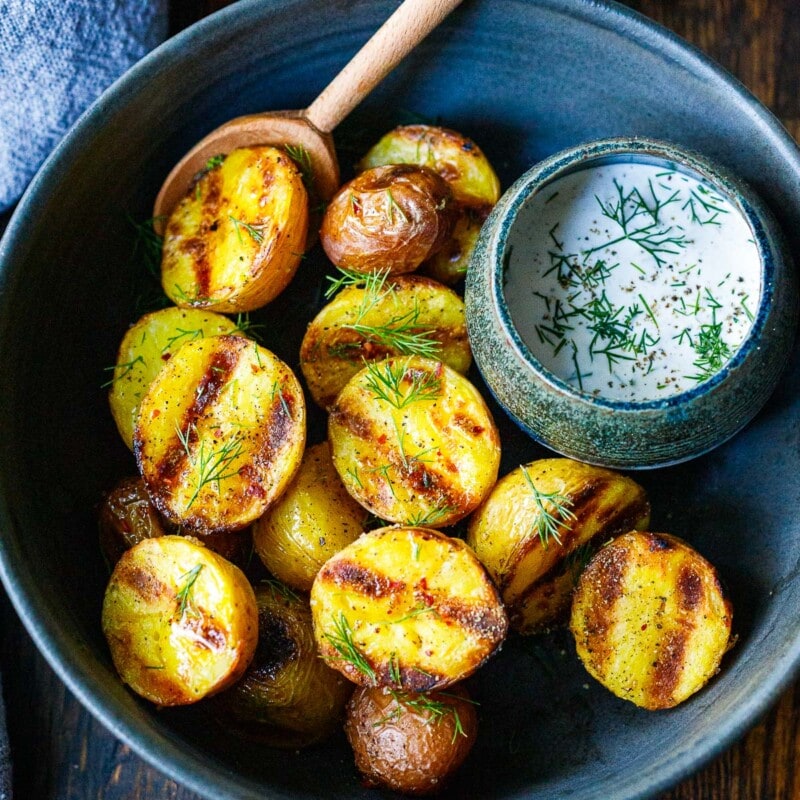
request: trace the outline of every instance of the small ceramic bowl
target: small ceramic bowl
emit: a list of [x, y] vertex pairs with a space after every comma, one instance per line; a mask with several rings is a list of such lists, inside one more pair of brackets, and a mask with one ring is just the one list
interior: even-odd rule
[[[735, 434], [759, 411], [775, 388], [790, 352], [797, 320], [795, 274], [781, 233], [770, 213], [750, 189], [724, 169], [695, 153], [658, 140], [632, 138], [600, 140], [565, 150], [536, 165], [513, 184], [494, 209], [483, 228], [468, 273], [466, 291], [468, 330], [476, 362], [494, 397], [530, 436], [561, 454], [594, 464], [632, 469], [650, 468], [679, 463], [707, 452]], [[511, 251], [534, 239], [533, 229], [538, 225], [535, 201], [556, 196], [555, 182], [589, 168], [621, 164], [654, 166], [668, 174], [700, 181], [737, 209], [750, 231], [760, 268], [760, 299], [757, 307], [747, 311], [752, 321], [743, 340], [727, 362], [704, 379], [664, 396], [624, 397], [604, 396], [604, 389], [583, 387], [577, 362], [572, 376], [543, 365], [544, 356], [536, 357], [532, 332], [535, 300], [510, 302], [506, 287], [524, 285], [532, 295], [543, 278], [514, 274], [514, 270], [531, 271], [536, 256]], [[691, 233], [680, 225], [679, 202], [668, 212], [672, 233], [692, 242]], [[598, 212], [592, 222], [595, 231], [608, 222]], [[685, 292], [706, 290], [694, 282]], [[558, 234], [551, 229], [550, 238], [559, 247]], [[600, 290], [592, 290], [591, 299], [601, 298]], [[670, 254], [666, 254], [661, 269], [666, 269]], [[736, 288], [713, 290], [734, 294]], [[719, 225], [712, 213], [705, 219]], [[617, 252], [610, 250], [609, 263]]]

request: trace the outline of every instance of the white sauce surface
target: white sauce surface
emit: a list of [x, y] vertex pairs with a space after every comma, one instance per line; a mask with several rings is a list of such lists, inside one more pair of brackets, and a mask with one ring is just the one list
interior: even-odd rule
[[752, 231], [743, 215], [729, 200], [690, 173], [650, 164], [631, 162], [591, 166], [555, 180], [531, 197], [521, 210], [509, 236], [504, 287], [510, 314], [522, 339], [545, 368], [577, 388], [604, 398], [631, 401], [654, 400], [683, 392], [711, 378], [733, 356], [748, 334], [761, 297], [760, 262]]

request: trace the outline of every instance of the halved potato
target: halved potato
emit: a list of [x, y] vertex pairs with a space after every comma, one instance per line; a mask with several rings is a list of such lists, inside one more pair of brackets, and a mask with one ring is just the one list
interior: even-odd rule
[[123, 681], [141, 696], [160, 705], [169, 706], [193, 703], [234, 683], [243, 673], [254, 655], [258, 638], [258, 617], [254, 593], [243, 573], [235, 566], [194, 540], [177, 535], [144, 540], [123, 554], [111, 576], [103, 602], [102, 627], [110, 648], [113, 662]]
[[655, 710], [673, 707], [700, 689], [718, 670], [722, 657], [731, 644], [732, 606], [722, 590], [715, 568], [686, 543], [675, 537], [660, 533], [632, 532], [618, 538], [597, 553], [581, 575], [574, 597], [570, 627], [575, 638], [578, 655], [591, 675], [616, 695], [646, 709]]
[[307, 448], [297, 475], [282, 496], [252, 527], [255, 551], [270, 572], [280, 580], [292, 587], [306, 591], [310, 589], [317, 572], [328, 559], [356, 539], [363, 531], [367, 516], [365, 510], [347, 493], [333, 465], [328, 441]]
[[322, 408], [329, 409], [346, 383], [369, 362], [400, 355], [423, 355], [440, 360], [460, 373], [466, 373], [471, 363], [471, 353], [466, 330], [464, 303], [453, 291], [429, 279], [411, 275], [392, 278], [381, 272], [345, 287], [324, 307], [310, 324], [301, 345], [300, 365], [312, 396]]
[[496, 480], [500, 457], [500, 442], [496, 426], [481, 395], [467, 379], [440, 362], [418, 357], [400, 357], [367, 366], [343, 388], [329, 416], [329, 434], [335, 466], [349, 494], [378, 517], [393, 522], [436, 527], [451, 525], [474, 510], [489, 493]]
[[241, 680], [214, 698], [214, 710], [223, 725], [245, 736], [277, 747], [292, 748], [304, 747], [321, 740], [334, 732], [341, 722], [352, 685], [337, 672], [326, 665], [317, 652], [308, 600], [296, 595], [276, 581], [256, 584], [255, 593], [258, 609], [259, 641], [255, 656]]
[[322, 657], [351, 680], [362, 685], [380, 685], [410, 691], [427, 691], [443, 688], [470, 675], [497, 649], [506, 635], [507, 619], [495, 588], [479, 561], [463, 542], [429, 529], [399, 526], [379, 529], [365, 534], [329, 560], [319, 572], [312, 587], [311, 600], [315, 637]]
[[413, 271], [425, 260], [440, 249], [449, 237], [455, 220], [451, 192], [446, 182], [436, 173], [428, 169], [411, 165], [394, 165], [367, 170], [342, 187], [327, 206], [320, 232], [320, 240], [326, 254], [336, 266], [360, 272], [388, 271], [395, 275]]
[[567, 621], [573, 588], [582, 569], [596, 550], [614, 536], [648, 526], [650, 507], [643, 489], [631, 479], [613, 471], [564, 458], [541, 459], [517, 468], [498, 482], [487, 499], [470, 519], [467, 541], [499, 587], [513, 627], [523, 633], [533, 633]]
[[222, 312], [248, 311], [264, 306], [284, 290], [297, 270], [304, 251], [308, 224], [308, 199], [297, 164], [283, 151], [267, 145], [235, 149], [217, 166], [205, 172], [174, 209], [167, 223], [164, 239], [162, 266], [162, 285], [167, 296], [180, 307], [214, 308]]
[[133, 433], [140, 402], [151, 381], [176, 350], [189, 341], [237, 331], [237, 324], [220, 314], [201, 310], [170, 307], [144, 315], [128, 329], [120, 345], [109, 394], [111, 412], [121, 436], [129, 448], [133, 449]]
[[380, 687], [358, 687], [349, 702], [345, 731], [355, 756], [356, 765], [369, 785], [386, 787], [405, 794], [426, 795], [439, 791], [468, 755], [477, 737], [477, 713], [465, 689], [460, 685], [431, 695], [400, 692]]
[[134, 450], [139, 468], [154, 505], [171, 521], [187, 530], [205, 533], [243, 528], [259, 517], [287, 486], [299, 466], [305, 442], [305, 405], [300, 385], [291, 370], [270, 351], [243, 337], [225, 335], [188, 343], [178, 350], [155, 378], [142, 401], [134, 438]]
[[454, 196], [457, 218], [451, 237], [422, 267], [423, 271], [442, 283], [453, 284], [464, 276], [481, 226], [500, 196], [499, 180], [485, 155], [473, 141], [452, 130], [428, 125], [399, 126], [388, 133], [367, 153], [358, 166], [362, 170], [389, 164], [411, 163], [428, 167], [438, 173], [449, 184]]

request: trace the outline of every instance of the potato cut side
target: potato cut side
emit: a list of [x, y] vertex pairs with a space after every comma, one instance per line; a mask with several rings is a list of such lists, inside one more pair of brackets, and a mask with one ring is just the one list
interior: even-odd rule
[[360, 279], [352, 274], [343, 278], [354, 282], [341, 291], [324, 307], [310, 324], [303, 340], [300, 353], [301, 368], [314, 401], [328, 410], [346, 383], [369, 362], [383, 360], [391, 356], [420, 355], [438, 359], [460, 373], [466, 373], [471, 363], [471, 352], [467, 336], [464, 303], [456, 293], [432, 280], [416, 276], [387, 277], [387, 273], [379, 273]]
[[731, 644], [732, 607], [725, 595], [714, 567], [684, 541], [666, 534], [631, 532], [620, 537], [597, 553], [581, 575], [574, 598], [570, 626], [575, 639], [578, 654], [590, 674], [616, 695], [647, 709], [654, 710], [674, 707], [701, 688], [718, 670], [722, 657]]
[[336, 266], [364, 273], [388, 271], [396, 275], [414, 271], [424, 261], [440, 249], [450, 236], [455, 220], [451, 190], [445, 180], [429, 169], [412, 165], [390, 165], [365, 171], [341, 188], [331, 200], [325, 212], [320, 232], [320, 241], [327, 256]]
[[254, 593], [243, 573], [235, 566], [195, 541], [179, 536], [167, 536], [143, 541], [124, 554], [113, 571], [103, 602], [102, 627], [110, 648], [113, 661], [123, 681], [138, 694], [159, 705], [170, 706], [193, 703], [234, 683], [243, 673], [254, 655], [258, 638], [258, 617]]
[[496, 480], [500, 457], [499, 435], [488, 408], [478, 391], [467, 379], [440, 362], [418, 357], [400, 357], [372, 364], [354, 376], [340, 394], [329, 416], [329, 432], [334, 464], [348, 492], [377, 517], [391, 522], [438, 527], [453, 524], [476, 508], [489, 493]]
[[613, 471], [562, 458], [535, 460], [513, 471], [499, 481], [486, 501], [470, 519], [467, 540], [500, 588], [513, 627], [523, 633], [534, 633], [567, 621], [572, 593], [578, 577], [593, 553], [611, 538], [634, 529], [648, 528], [650, 507], [644, 490], [631, 479]]
[[346, 703], [354, 687], [339, 672], [329, 668], [319, 656], [315, 642], [308, 599], [297, 595], [277, 581], [263, 581], [254, 587], [258, 610], [259, 643], [255, 655], [243, 677], [234, 686], [214, 697], [213, 711], [223, 726], [247, 738], [282, 748], [301, 748], [326, 738], [341, 724]]
[[389, 527], [366, 533], [323, 565], [310, 592], [316, 642], [324, 659], [354, 682], [364, 685], [382, 685], [409, 691], [426, 691], [446, 686], [468, 676], [492, 654], [504, 639], [508, 623], [496, 590], [479, 561], [464, 543], [432, 530], [415, 527]]
[[298, 472], [284, 494], [253, 526], [253, 539], [256, 552], [269, 571], [277, 578], [290, 586], [305, 591], [309, 590], [318, 571], [329, 558], [351, 543], [363, 532], [368, 514], [346, 491], [334, 467], [328, 442], [324, 442], [307, 449]]
[[154, 504], [171, 522], [201, 533], [242, 528], [254, 521], [284, 491], [300, 464], [305, 441], [305, 405], [300, 385], [291, 370], [268, 350], [243, 337], [226, 335], [188, 343], [175, 353], [150, 386], [142, 402], [134, 438], [134, 450], [141, 473]]
[[181, 307], [211, 307], [220, 312], [249, 311], [260, 307], [274, 299], [290, 282], [303, 256], [308, 225], [308, 199], [299, 169], [286, 153], [274, 147], [258, 146], [233, 150], [220, 164], [206, 171], [170, 215], [165, 232], [162, 265], [162, 285], [168, 297]]
[[428, 125], [411, 125], [399, 127], [385, 135], [363, 158], [358, 168], [362, 170], [388, 164], [409, 163], [425, 166], [435, 171], [449, 184], [454, 197], [457, 217], [452, 234], [442, 247], [423, 264], [421, 270], [440, 282], [451, 285], [464, 278], [481, 226], [500, 196], [500, 183], [488, 159], [473, 141], [452, 130]]
[[171, 307], [146, 314], [128, 329], [120, 345], [109, 394], [111, 412], [121, 436], [129, 448], [133, 449], [133, 433], [141, 399], [151, 382], [176, 350], [186, 342], [217, 335], [236, 332], [237, 324], [220, 314], [198, 309], [186, 309]]

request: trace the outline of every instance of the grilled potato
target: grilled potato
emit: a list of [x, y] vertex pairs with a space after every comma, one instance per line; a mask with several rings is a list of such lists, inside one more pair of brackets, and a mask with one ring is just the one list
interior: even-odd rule
[[226, 333], [234, 333], [237, 329], [237, 324], [222, 315], [207, 311], [172, 307], [146, 314], [129, 328], [120, 345], [109, 394], [111, 412], [121, 436], [129, 448], [133, 449], [133, 433], [140, 402], [149, 385], [164, 364], [181, 345], [189, 341]]
[[358, 687], [349, 703], [345, 731], [354, 752], [356, 765], [369, 785], [386, 787], [398, 792], [414, 795], [426, 795], [438, 791], [466, 758], [476, 739], [478, 723], [475, 709], [463, 687], [455, 686], [444, 692], [427, 695], [399, 692], [380, 687]]
[[327, 255], [336, 266], [364, 273], [387, 270], [394, 275], [413, 271], [424, 261], [440, 249], [450, 236], [455, 220], [451, 192], [446, 182], [432, 170], [411, 165], [395, 165], [366, 170], [340, 189], [326, 209], [320, 232], [320, 241]]
[[499, 587], [513, 627], [523, 633], [533, 633], [567, 621], [573, 588], [582, 569], [595, 551], [612, 537], [629, 531], [648, 528], [650, 508], [644, 490], [631, 479], [612, 471], [563, 458], [537, 460], [520, 467], [499, 481], [484, 504], [473, 515], [469, 524], [467, 541]]
[[578, 655], [591, 675], [616, 695], [646, 709], [655, 710], [674, 707], [701, 688], [718, 670], [723, 655], [731, 644], [732, 608], [722, 589], [715, 568], [685, 542], [666, 534], [631, 532], [620, 537], [599, 551], [585, 569], [578, 583], [573, 602], [570, 627], [575, 638]]
[[124, 553], [114, 569], [104, 597], [102, 613], [102, 627], [110, 648], [113, 661], [123, 681], [141, 696], [160, 705], [169, 706], [193, 703], [234, 683], [244, 672], [255, 652], [258, 636], [258, 615], [253, 590], [241, 570], [195, 541], [181, 536], [166, 536], [143, 541]]
[[172, 522], [183, 526], [184, 530], [205, 533], [243, 528], [259, 517], [287, 486], [299, 465], [305, 442], [305, 405], [300, 385], [291, 370], [271, 352], [242, 337], [225, 335], [188, 343], [178, 350], [155, 378], [142, 401], [134, 438], [134, 453], [153, 504]]
[[429, 529], [414, 527], [388, 527], [366, 533], [327, 562], [319, 572], [312, 587], [311, 598], [315, 637], [322, 657], [351, 680], [362, 685], [383, 686], [415, 692], [440, 689], [467, 677], [497, 649], [506, 634], [507, 620], [494, 585], [473, 553], [463, 542]]
[[280, 580], [292, 587], [305, 591], [309, 590], [317, 573], [326, 560], [357, 538], [363, 530], [367, 515], [364, 510], [346, 491], [333, 465], [328, 441], [307, 449], [297, 475], [284, 494], [252, 527], [255, 551], [270, 572]]
[[323, 308], [310, 324], [301, 345], [300, 364], [313, 399], [328, 411], [345, 384], [370, 361], [379, 361], [391, 356], [417, 354], [439, 359], [458, 372], [466, 373], [471, 363], [471, 352], [467, 338], [464, 305], [460, 297], [449, 289], [429, 279], [412, 275], [387, 278], [387, 273], [376, 273], [359, 279], [355, 274], [346, 275], [344, 280], [355, 280]]
[[277, 582], [267, 582], [255, 586], [258, 615], [259, 638], [255, 657], [240, 681], [214, 698], [214, 709], [222, 724], [238, 733], [273, 746], [292, 748], [305, 747], [330, 735], [341, 722], [352, 685], [320, 659], [316, 649], [308, 600], [302, 599]]
[[254, 310], [273, 300], [289, 283], [297, 269], [303, 254], [308, 226], [308, 199], [299, 168], [285, 152], [267, 145], [233, 150], [220, 164], [206, 171], [175, 208], [166, 225], [162, 263], [162, 286], [167, 295], [177, 306], [202, 308], [213, 307], [215, 311], [234, 312]]
[[457, 282], [465, 274], [481, 225], [500, 196], [499, 180], [485, 155], [473, 141], [452, 130], [428, 125], [410, 125], [399, 127], [388, 133], [367, 153], [358, 166], [360, 171], [388, 164], [412, 163], [435, 170], [451, 187], [457, 211], [457, 219], [452, 235], [442, 248], [425, 263], [423, 270], [439, 281], [449, 284]]
[[500, 455], [499, 436], [489, 410], [475, 387], [465, 378], [442, 363], [418, 357], [404, 357], [368, 365], [347, 384], [334, 404], [329, 419], [329, 432], [334, 464], [348, 492], [377, 517], [391, 522], [440, 527], [453, 524], [474, 510], [489, 493], [497, 478]]

